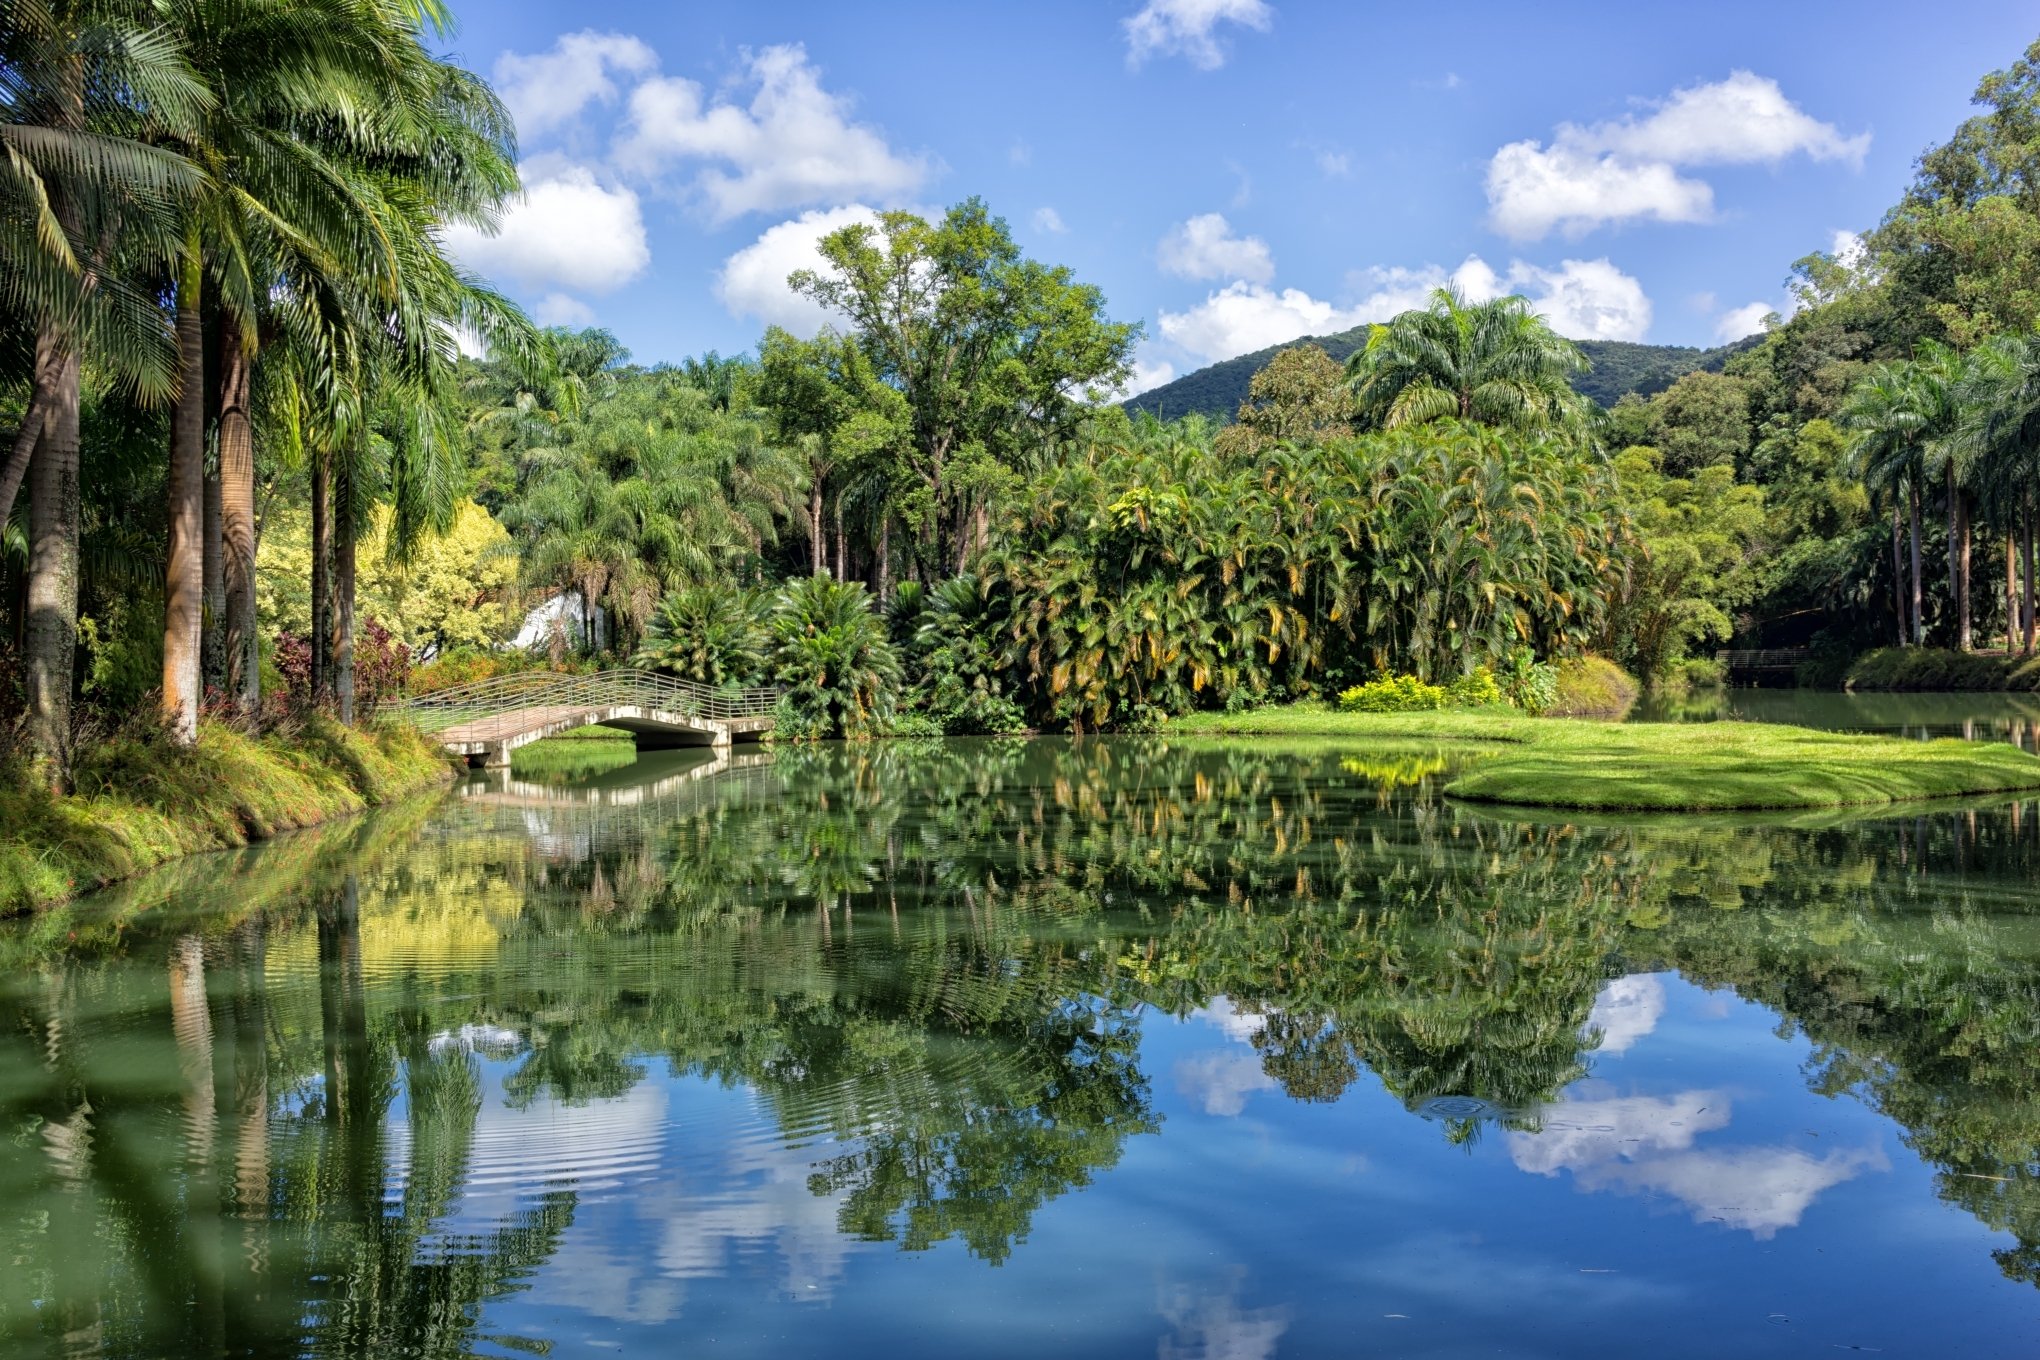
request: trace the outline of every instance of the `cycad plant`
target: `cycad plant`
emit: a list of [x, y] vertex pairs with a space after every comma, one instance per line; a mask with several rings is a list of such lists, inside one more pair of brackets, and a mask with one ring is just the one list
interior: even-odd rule
[[769, 620], [774, 678], [786, 688], [786, 733], [859, 738], [878, 734], [891, 715], [901, 669], [883, 620], [862, 583], [842, 583], [824, 574], [790, 581], [781, 592]]
[[643, 645], [632, 658], [632, 665], [718, 688], [747, 686], [758, 682], [765, 665], [764, 600], [756, 593], [725, 585], [703, 585], [668, 593], [660, 600], [650, 620]]

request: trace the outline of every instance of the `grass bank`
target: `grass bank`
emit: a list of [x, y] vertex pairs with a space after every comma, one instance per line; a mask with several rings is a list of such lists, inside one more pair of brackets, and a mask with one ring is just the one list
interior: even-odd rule
[[32, 788], [19, 769], [0, 769], [0, 916], [26, 912], [123, 879], [182, 855], [233, 847], [365, 809], [450, 780], [452, 768], [439, 748], [406, 726], [360, 731], [316, 717], [288, 732], [253, 738], [220, 724], [203, 723], [196, 747], [180, 750], [153, 736], [116, 737], [80, 753], [75, 795], [56, 797]]
[[1848, 689], [1870, 691], [1995, 691], [2040, 692], [2040, 656], [1968, 653], [1938, 648], [1884, 648], [1864, 654], [1849, 665], [1843, 680]]
[[1629, 724], [1546, 718], [1491, 711], [1369, 715], [1300, 705], [1231, 715], [1199, 714], [1171, 721], [1168, 732], [1200, 735], [1337, 736], [1388, 746], [1426, 744], [1456, 749], [1466, 764], [1445, 786], [1446, 795], [1472, 801], [1579, 810], [1658, 812], [1765, 810], [1863, 806], [2040, 789], [2040, 759], [2006, 744], [1942, 740], [1923, 742], [1756, 723]]

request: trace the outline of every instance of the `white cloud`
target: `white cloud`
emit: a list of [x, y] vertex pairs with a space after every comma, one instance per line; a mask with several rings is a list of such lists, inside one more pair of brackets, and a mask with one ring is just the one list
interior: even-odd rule
[[495, 88], [513, 115], [521, 136], [530, 138], [572, 119], [591, 102], [612, 102], [619, 92], [610, 74], [643, 75], [657, 68], [658, 60], [652, 49], [634, 36], [616, 33], [600, 33], [591, 29], [561, 36], [549, 52], [530, 54], [504, 53], [494, 67]]
[[1031, 219], [1034, 229], [1039, 232], [1051, 234], [1064, 234], [1068, 229], [1058, 211], [1049, 205], [1036, 210]]
[[1539, 239], [1555, 229], [1574, 236], [1602, 225], [1640, 219], [1687, 223], [1708, 221], [1713, 215], [1714, 191], [1707, 182], [1679, 174], [1679, 167], [1780, 162], [1794, 155], [1861, 166], [1870, 135], [1844, 136], [1834, 125], [1816, 120], [1788, 100], [1774, 80], [1738, 70], [1724, 80], [1678, 90], [1646, 114], [1589, 125], [1561, 124], [1548, 146], [1535, 140], [1516, 141], [1500, 148], [1490, 162], [1487, 181], [1491, 225], [1513, 239]]
[[674, 76], [647, 80], [632, 93], [628, 126], [615, 151], [620, 165], [647, 176], [660, 176], [685, 163], [702, 163], [688, 186], [716, 223], [751, 213], [863, 198], [891, 204], [920, 186], [932, 170], [927, 157], [896, 153], [877, 129], [851, 121], [851, 101], [822, 88], [819, 69], [809, 63], [804, 47], [790, 43], [747, 54], [742, 84], [756, 87], [747, 106], [709, 95], [699, 83]]
[[552, 292], [544, 296], [532, 309], [532, 316], [539, 324], [549, 326], [588, 327], [595, 323], [596, 315], [592, 308], [580, 300], [564, 293]]
[[1352, 172], [1351, 156], [1346, 152], [1321, 150], [1317, 152], [1315, 158], [1321, 173], [1330, 178], [1349, 178]]
[[1223, 278], [1261, 284], [1271, 282], [1275, 272], [1271, 253], [1265, 242], [1256, 237], [1235, 235], [1222, 214], [1206, 213], [1191, 218], [1174, 228], [1158, 243], [1157, 259], [1163, 271], [1179, 277], [1204, 280]]
[[1754, 301], [1729, 311], [1718, 319], [1715, 329], [1716, 339], [1722, 343], [1729, 343], [1766, 330], [1766, 318], [1780, 311], [1776, 306], [1760, 301]]
[[1591, 261], [1566, 260], [1554, 271], [1516, 262], [1507, 276], [1512, 290], [1529, 297], [1533, 306], [1558, 334], [1575, 339], [1641, 341], [1649, 331], [1653, 308], [1638, 279], [1624, 273], [1605, 258]]
[[1852, 271], [1862, 270], [1868, 262], [1868, 249], [1860, 234], [1847, 230], [1837, 230], [1833, 233], [1830, 253], [1838, 264]]
[[1432, 290], [1449, 285], [1470, 302], [1483, 302], [1510, 293], [1522, 294], [1559, 334], [1576, 339], [1640, 340], [1648, 331], [1654, 308], [1638, 281], [1606, 260], [1563, 260], [1557, 268], [1544, 268], [1518, 260], [1502, 274], [1478, 256], [1471, 256], [1449, 274], [1436, 264], [1417, 268], [1379, 266], [1356, 272], [1349, 281], [1355, 288], [1367, 290], [1351, 310], [1361, 321], [1386, 321], [1400, 312], [1428, 306]]
[[821, 269], [825, 264], [815, 247], [824, 236], [854, 222], [877, 224], [879, 214], [872, 208], [858, 203], [842, 207], [811, 211], [767, 229], [754, 242], [729, 256], [714, 283], [715, 294], [734, 315], [755, 317], [766, 324], [777, 325], [803, 337], [811, 337], [831, 320], [831, 314], [810, 300], [792, 292], [786, 278], [797, 269]]
[[1138, 69], [1151, 55], [1182, 55], [1200, 70], [1216, 70], [1224, 64], [1227, 54], [1213, 31], [1222, 23], [1235, 23], [1264, 33], [1271, 26], [1274, 10], [1263, 0], [1149, 0], [1142, 9], [1124, 21], [1130, 67]]
[[1634, 164], [1610, 155], [1596, 155], [1560, 144], [1547, 149], [1531, 139], [1505, 145], [1492, 157], [1487, 176], [1490, 224], [1501, 234], [1517, 240], [1541, 239], [1557, 227], [1573, 237], [1604, 224], [1632, 219], [1695, 223], [1712, 217], [1713, 193], [1708, 183], [1680, 176], [1671, 165], [1660, 163]]
[[1870, 144], [1869, 133], [1846, 138], [1834, 125], [1816, 120], [1788, 100], [1775, 80], [1739, 69], [1720, 82], [1680, 89], [1641, 120], [1633, 117], [1583, 128], [1563, 127], [1558, 139], [1636, 159], [1663, 161], [1681, 165], [1773, 163], [1802, 153], [1817, 161], [1840, 161], [1860, 166]]
[[1599, 1051], [1620, 1054], [1654, 1031], [1666, 1008], [1667, 998], [1663, 984], [1657, 977], [1647, 974], [1636, 974], [1614, 979], [1603, 988], [1590, 1012], [1586, 1028], [1600, 1033]]
[[554, 160], [527, 162], [520, 167], [525, 189], [508, 207], [494, 236], [458, 223], [446, 229], [445, 244], [465, 265], [493, 278], [506, 278], [532, 288], [555, 286], [594, 292], [610, 292], [637, 277], [649, 265], [650, 253], [637, 195], [627, 187], [604, 185], [587, 166]]
[[1347, 329], [1371, 318], [1315, 298], [1300, 289], [1283, 289], [1279, 293], [1266, 286], [1241, 280], [1209, 295], [1205, 301], [1183, 312], [1161, 311], [1157, 323], [1163, 338], [1209, 363], [1310, 335]]
[[1694, 312], [1704, 315], [1712, 313], [1716, 308], [1718, 301], [1716, 293], [1708, 290], [1700, 290], [1688, 296], [1687, 303]]
[[1725, 1128], [1730, 1120], [1731, 1099], [1719, 1090], [1694, 1090], [1667, 1097], [1635, 1096], [1604, 1099], [1569, 1099], [1545, 1108], [1540, 1132], [1510, 1132], [1508, 1139], [1512, 1159], [1519, 1169], [1551, 1177], [1568, 1170], [1581, 1190], [1633, 1194], [1666, 1194], [1684, 1204], [1697, 1222], [1715, 1221], [1767, 1241], [1781, 1229], [1795, 1226], [1820, 1193], [1867, 1170], [1889, 1167], [1877, 1148], [1835, 1150], [1818, 1158], [1791, 1147], [1695, 1148], [1698, 1136]]

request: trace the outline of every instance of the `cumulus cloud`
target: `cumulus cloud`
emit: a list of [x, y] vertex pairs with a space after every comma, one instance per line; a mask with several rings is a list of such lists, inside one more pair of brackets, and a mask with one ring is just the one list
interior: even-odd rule
[[1350, 309], [1343, 309], [1293, 287], [1279, 291], [1241, 279], [1208, 296], [1205, 301], [1182, 312], [1161, 311], [1157, 323], [1163, 338], [1209, 363], [1313, 334], [1320, 334], [1349, 328], [1371, 318]]
[[1320, 172], [1329, 178], [1347, 178], [1351, 176], [1352, 166], [1350, 154], [1343, 151], [1321, 150], [1314, 155]]
[[1681, 1202], [1698, 1222], [1715, 1221], [1767, 1241], [1783, 1228], [1797, 1226], [1807, 1208], [1826, 1190], [1869, 1170], [1889, 1167], [1877, 1148], [1835, 1150], [1818, 1157], [1791, 1147], [1755, 1146], [1709, 1149], [1695, 1147], [1698, 1136], [1725, 1128], [1731, 1116], [1731, 1099], [1719, 1090], [1695, 1090], [1664, 1097], [1631, 1096], [1605, 1099], [1569, 1099], [1545, 1108], [1542, 1131], [1509, 1133], [1511, 1159], [1523, 1171], [1549, 1176], [1568, 1171], [1582, 1190], [1667, 1195]]
[[1128, 48], [1128, 66], [1137, 69], [1152, 55], [1182, 56], [1201, 70], [1215, 70], [1224, 65], [1228, 53], [1214, 32], [1221, 23], [1232, 23], [1264, 33], [1271, 25], [1275, 11], [1263, 0], [1149, 0], [1142, 9], [1123, 22]]
[[532, 309], [532, 316], [539, 324], [549, 326], [588, 327], [595, 323], [596, 315], [591, 307], [582, 301], [567, 294], [553, 291], [545, 295]]
[[1265, 284], [1272, 280], [1275, 271], [1271, 253], [1265, 242], [1256, 237], [1235, 235], [1223, 214], [1206, 213], [1191, 218], [1172, 229], [1158, 244], [1157, 259], [1163, 271], [1182, 278], [1206, 280], [1223, 278]]
[[1724, 313], [1716, 322], [1715, 337], [1720, 343], [1729, 343], [1767, 330], [1768, 318], [1778, 314], [1776, 306], [1760, 301], [1754, 301]]
[[1621, 1054], [1654, 1031], [1666, 1008], [1666, 992], [1660, 979], [1650, 974], [1634, 974], [1612, 980], [1602, 990], [1591, 1009], [1586, 1028], [1600, 1033], [1600, 1052]]
[[932, 170], [927, 157], [896, 152], [876, 128], [853, 122], [851, 101], [823, 88], [821, 74], [798, 43], [747, 54], [740, 86], [752, 89], [748, 104], [735, 103], [684, 77], [659, 77], [643, 81], [630, 97], [628, 124], [615, 152], [623, 167], [651, 177], [664, 177], [684, 165], [699, 166], [687, 187], [714, 222], [725, 222], [747, 214], [863, 198], [891, 204], [920, 186]]
[[1260, 1060], [1251, 1054], [1236, 1052], [1213, 1052], [1179, 1060], [1173, 1068], [1178, 1090], [1197, 1101], [1206, 1114], [1234, 1118], [1243, 1112], [1249, 1097], [1258, 1092], [1277, 1088], [1277, 1083], [1267, 1075]]
[[1849, 137], [1793, 105], [1773, 79], [1737, 70], [1724, 80], [1678, 90], [1642, 115], [1588, 125], [1561, 124], [1548, 145], [1531, 139], [1500, 147], [1489, 164], [1487, 183], [1491, 225], [1513, 239], [1539, 239], [1556, 229], [1575, 236], [1600, 226], [1631, 220], [1701, 222], [1713, 217], [1714, 193], [1708, 182], [1678, 173], [1681, 167], [1776, 163], [1796, 155], [1860, 166], [1869, 144], [1868, 133]]
[[1362, 321], [1385, 321], [1403, 311], [1427, 306], [1432, 292], [1439, 287], [1452, 286], [1469, 302], [1482, 302], [1511, 293], [1522, 294], [1559, 334], [1575, 339], [1641, 340], [1648, 332], [1654, 310], [1639, 281], [1606, 260], [1564, 260], [1554, 269], [1514, 260], [1504, 273], [1477, 256], [1471, 256], [1449, 274], [1440, 267], [1375, 267], [1355, 273], [1350, 281], [1363, 294], [1350, 311]]
[[651, 48], [634, 36], [617, 33], [599, 33], [591, 29], [561, 36], [550, 51], [532, 54], [505, 53], [494, 66], [495, 87], [511, 112], [522, 137], [534, 137], [574, 118], [591, 102], [611, 103], [620, 93], [611, 75], [641, 76], [657, 68], [658, 60]]
[[590, 167], [563, 161], [532, 161], [519, 167], [525, 187], [504, 214], [498, 231], [491, 235], [458, 223], [447, 228], [446, 245], [466, 266], [493, 278], [507, 278], [527, 287], [609, 292], [631, 281], [645, 270], [651, 258], [637, 195], [630, 188], [603, 184]]
[[713, 284], [717, 296], [734, 315], [754, 317], [768, 325], [777, 325], [804, 338], [813, 336], [833, 318], [825, 309], [788, 288], [787, 276], [800, 269], [819, 269], [825, 265], [816, 247], [823, 237], [852, 223], [878, 224], [877, 210], [860, 203], [824, 210], [813, 210], [767, 229], [754, 242], [729, 256]]
[[1032, 223], [1036, 231], [1051, 234], [1064, 234], [1068, 229], [1058, 211], [1049, 205], [1036, 210], [1032, 216]]

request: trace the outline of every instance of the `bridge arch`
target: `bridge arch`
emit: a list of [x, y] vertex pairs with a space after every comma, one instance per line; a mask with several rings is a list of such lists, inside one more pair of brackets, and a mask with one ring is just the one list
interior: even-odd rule
[[584, 726], [607, 725], [630, 732], [641, 747], [699, 746], [726, 749], [737, 741], [758, 739], [771, 729], [779, 694], [776, 689], [719, 690], [646, 671], [616, 670], [581, 676], [534, 672], [496, 678], [413, 698], [404, 709], [419, 728], [474, 766], [507, 766], [512, 752], [523, 745]]

